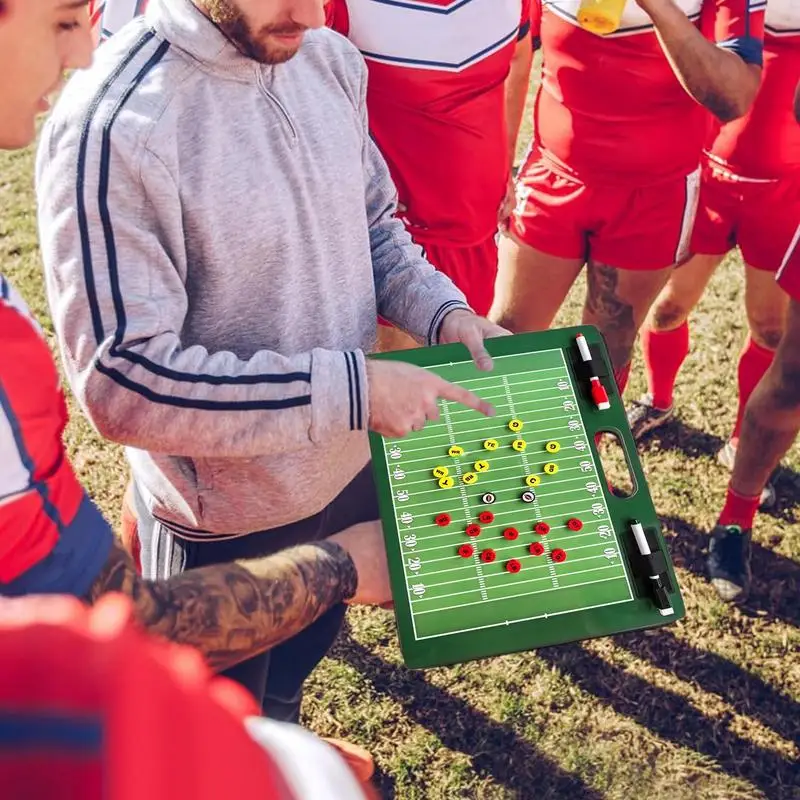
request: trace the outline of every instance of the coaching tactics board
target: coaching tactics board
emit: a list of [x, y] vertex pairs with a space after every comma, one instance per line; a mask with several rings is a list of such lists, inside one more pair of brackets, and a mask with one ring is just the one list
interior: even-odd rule
[[[375, 356], [411, 361], [471, 390], [495, 406], [496, 416], [488, 418], [455, 403], [440, 401], [440, 420], [400, 440], [370, 435], [401, 647], [408, 667], [429, 667], [660, 625], [680, 619], [684, 609], [621, 402], [610, 374], [607, 352], [596, 329], [584, 327], [492, 339], [487, 344], [495, 364], [491, 373], [479, 372], [462, 345], [449, 345]], [[596, 432], [614, 432], [624, 446], [635, 485], [632, 497], [618, 497], [609, 489], [595, 443]], [[638, 520], [652, 552], [646, 561], [630, 527]], [[579, 334], [591, 347], [593, 363], [585, 365], [576, 344]], [[606, 388], [608, 402], [598, 403], [589, 380]], [[654, 596], [652, 582], [660, 583], [661, 609]]]

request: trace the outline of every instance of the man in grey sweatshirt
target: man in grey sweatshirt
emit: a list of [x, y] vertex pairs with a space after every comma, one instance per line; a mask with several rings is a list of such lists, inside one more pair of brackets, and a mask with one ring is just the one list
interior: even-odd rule
[[[484, 369], [491, 367], [482, 339], [504, 332], [470, 312], [460, 291], [427, 263], [395, 215], [396, 195], [383, 160], [369, 137], [365, 106], [366, 70], [360, 55], [346, 40], [325, 28], [322, 0], [157, 0], [152, 1], [145, 16], [135, 20], [102, 46], [94, 66], [71, 80], [43, 133], [37, 166], [40, 230], [50, 303], [69, 382], [94, 425], [106, 437], [126, 445], [136, 488], [144, 575], [164, 578], [183, 569], [274, 552], [293, 543], [321, 538], [378, 515], [368, 464], [367, 429], [399, 437], [435, 418], [441, 397], [492, 413], [479, 398], [411, 365], [364, 360], [375, 341], [378, 313], [424, 343], [462, 341]], [[297, 719], [302, 682], [333, 641], [345, 612], [337, 606], [292, 641], [227, 673], [253, 690], [273, 717]]]

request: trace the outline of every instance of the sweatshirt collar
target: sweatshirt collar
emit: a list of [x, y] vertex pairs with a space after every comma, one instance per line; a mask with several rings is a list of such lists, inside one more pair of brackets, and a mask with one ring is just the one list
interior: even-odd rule
[[191, 0], [153, 0], [148, 5], [146, 12], [147, 20], [157, 34], [193, 58], [207, 68], [241, 80], [253, 80], [259, 72], [260, 64], [244, 55], [236, 48], [217, 26], [198, 9]]

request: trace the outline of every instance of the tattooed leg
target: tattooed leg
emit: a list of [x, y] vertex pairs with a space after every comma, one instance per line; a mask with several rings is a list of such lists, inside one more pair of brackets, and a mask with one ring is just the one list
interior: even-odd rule
[[672, 271], [672, 267], [660, 270], [642, 271], [621, 270], [590, 259], [587, 275], [588, 287], [582, 322], [597, 326], [605, 337], [614, 370], [621, 373], [630, 362], [637, 334], [651, 306], [665, 285]]
[[754, 391], [746, 405], [741, 433], [730, 484], [732, 490], [742, 497], [758, 497], [773, 471], [794, 441], [800, 429], [800, 339], [800, 303], [792, 301], [788, 314], [786, 331], [777, 349], [774, 361]]

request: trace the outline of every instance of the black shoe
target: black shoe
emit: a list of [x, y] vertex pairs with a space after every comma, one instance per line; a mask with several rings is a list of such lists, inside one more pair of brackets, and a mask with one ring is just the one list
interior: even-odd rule
[[637, 441], [649, 432], [665, 425], [674, 417], [674, 407], [670, 406], [667, 410], [654, 408], [652, 395], [646, 394], [638, 400], [632, 401], [627, 411], [627, 418], [633, 437]]
[[712, 532], [707, 565], [711, 582], [722, 600], [729, 602], [741, 602], [746, 598], [750, 588], [751, 578], [750, 562], [751, 542], [751, 531], [732, 525], [727, 526], [717, 525]]

